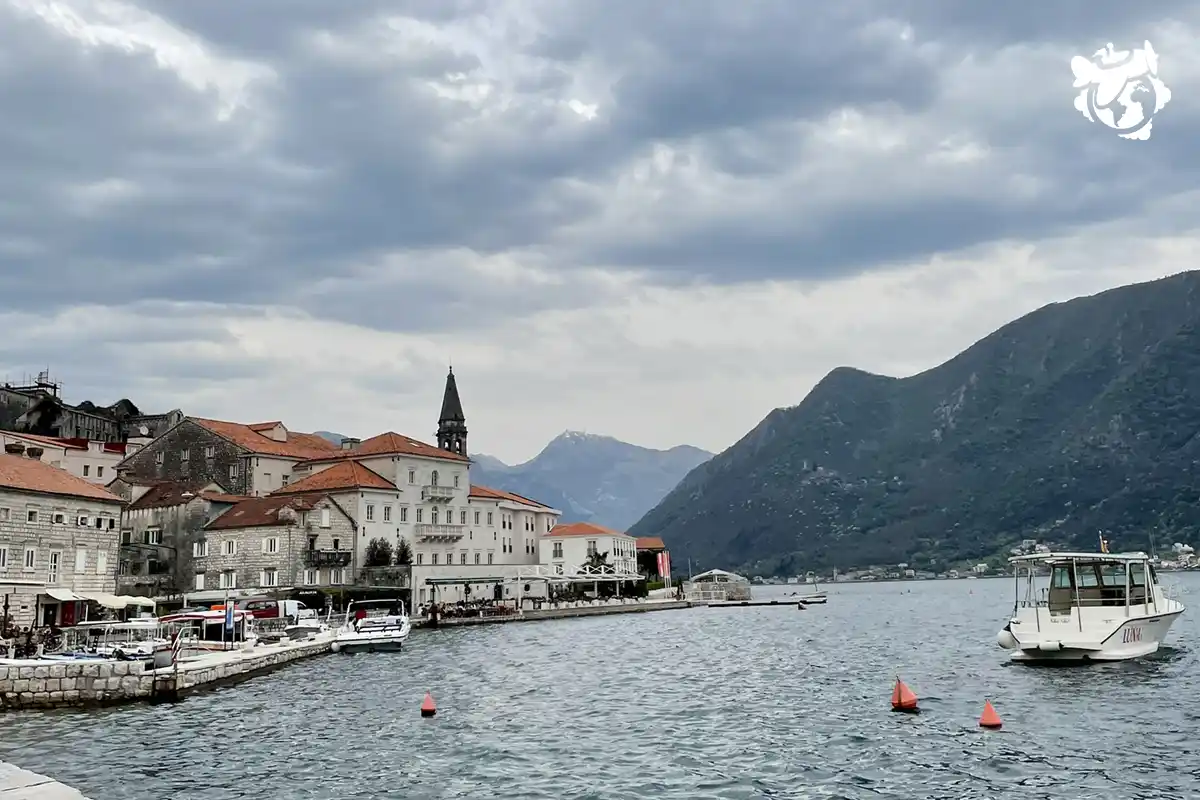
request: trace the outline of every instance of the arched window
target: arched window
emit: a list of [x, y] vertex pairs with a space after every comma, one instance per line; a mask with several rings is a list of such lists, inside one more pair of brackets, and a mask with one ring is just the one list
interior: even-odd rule
[[439, 512], [436, 507], [432, 509], [431, 518], [432, 524], [436, 525], [439, 521]]
[[432, 472], [431, 479], [431, 485], [435, 487], [439, 485], [439, 476], [436, 470]]

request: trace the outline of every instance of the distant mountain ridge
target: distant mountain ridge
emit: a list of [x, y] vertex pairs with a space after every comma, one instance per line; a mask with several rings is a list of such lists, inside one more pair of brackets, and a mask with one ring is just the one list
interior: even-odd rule
[[508, 465], [496, 458], [482, 454], [472, 454], [471, 481], [522, 495], [559, 509], [564, 522], [589, 521], [618, 530], [626, 530], [661, 499], [692, 469], [712, 457], [711, 453], [686, 444], [663, 451], [633, 445], [608, 436], [568, 431], [555, 438], [534, 459], [518, 465]]
[[1102, 529], [1115, 549], [1147, 549], [1151, 532], [1162, 542], [1193, 542], [1200, 538], [1200, 272], [1191, 272], [1044, 307], [1008, 324], [940, 366], [902, 380], [844, 367], [833, 370], [796, 407], [776, 409], [736, 444], [694, 470], [630, 531], [638, 535], [663, 535], [677, 563], [689, 557], [698, 568], [717, 566], [761, 573], [792, 574], [809, 569], [906, 563], [919, 567], [989, 557], [1028, 537], [1094, 551]]

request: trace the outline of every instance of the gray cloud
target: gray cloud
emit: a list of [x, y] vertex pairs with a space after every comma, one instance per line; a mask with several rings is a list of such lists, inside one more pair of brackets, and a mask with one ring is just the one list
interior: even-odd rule
[[[1200, 11], [1193, 3], [1060, 2], [1043, 7], [930, 0], [854, 0], [833, 4], [760, 0], [653, 3], [631, 0], [577, 0], [573, 2], [256, 0], [252, 7], [230, 0], [144, 0], [136, 5], [172, 23], [194, 46], [86, 42], [0, 1], [0, 311], [42, 312], [83, 304], [124, 305], [146, 300], [249, 305], [288, 304], [315, 315], [391, 331], [444, 333], [612, 299], [612, 292], [581, 273], [583, 268], [624, 270], [654, 282], [740, 283], [770, 278], [831, 278], [1001, 239], [1035, 240], [1098, 221], [1130, 218], [1197, 185], [1200, 169], [1193, 146], [1200, 119], [1188, 95], [1200, 92], [1200, 71], [1169, 73], [1189, 56], [1163, 51], [1163, 70], [1177, 94], [1148, 143], [1128, 143], [1087, 124], [1071, 107], [1069, 56], [1126, 36], [1125, 46], [1156, 35], [1167, 21], [1196, 25]], [[473, 270], [466, 260], [503, 257], [559, 277], [535, 290]], [[831, 145], [839, 112], [861, 113], [872, 135], [904, 138], [895, 149]], [[976, 144], [987, 156], [957, 164], [928, 160], [956, 142]], [[646, 180], [633, 168], [664, 147], [676, 154], [673, 168]], [[70, 359], [70, 352], [23, 344], [27, 360]], [[426, 266], [399, 279], [379, 266], [390, 260]], [[104, 7], [73, 0], [83, 20], [104, 21]], [[1192, 224], [1178, 213], [1155, 223], [1166, 234]], [[597, 106], [594, 120], [570, 111], [570, 103]], [[172, 332], [151, 326], [146, 335], [172, 339]], [[211, 366], [186, 353], [200, 375]], [[187, 333], [218, 342], [219, 331]]]

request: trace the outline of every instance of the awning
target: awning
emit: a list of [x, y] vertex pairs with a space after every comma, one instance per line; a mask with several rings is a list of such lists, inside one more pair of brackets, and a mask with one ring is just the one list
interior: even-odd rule
[[153, 598], [142, 596], [126, 596], [118, 596], [117, 599], [123, 602], [126, 607], [131, 606], [139, 606], [153, 608], [157, 605]]
[[83, 597], [65, 589], [53, 587], [49, 587], [44, 590], [44, 594], [56, 600], [63, 602], [73, 602], [87, 599]]
[[105, 593], [85, 593], [79, 598], [93, 601], [106, 608], [117, 610], [125, 609], [130, 606], [142, 606], [154, 608], [156, 604], [152, 598], [141, 596], [116, 595]]

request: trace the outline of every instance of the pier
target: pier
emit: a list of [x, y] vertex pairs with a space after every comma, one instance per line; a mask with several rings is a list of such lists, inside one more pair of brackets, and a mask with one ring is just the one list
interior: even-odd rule
[[7, 800], [90, 800], [78, 791], [42, 775], [24, 770], [0, 760], [0, 798]]
[[573, 606], [536, 610], [497, 616], [457, 617], [439, 619], [435, 625], [429, 618], [413, 620], [413, 628], [441, 628], [496, 624], [514, 623], [618, 614], [645, 613], [689, 608], [694, 605], [687, 601], [652, 601]]

